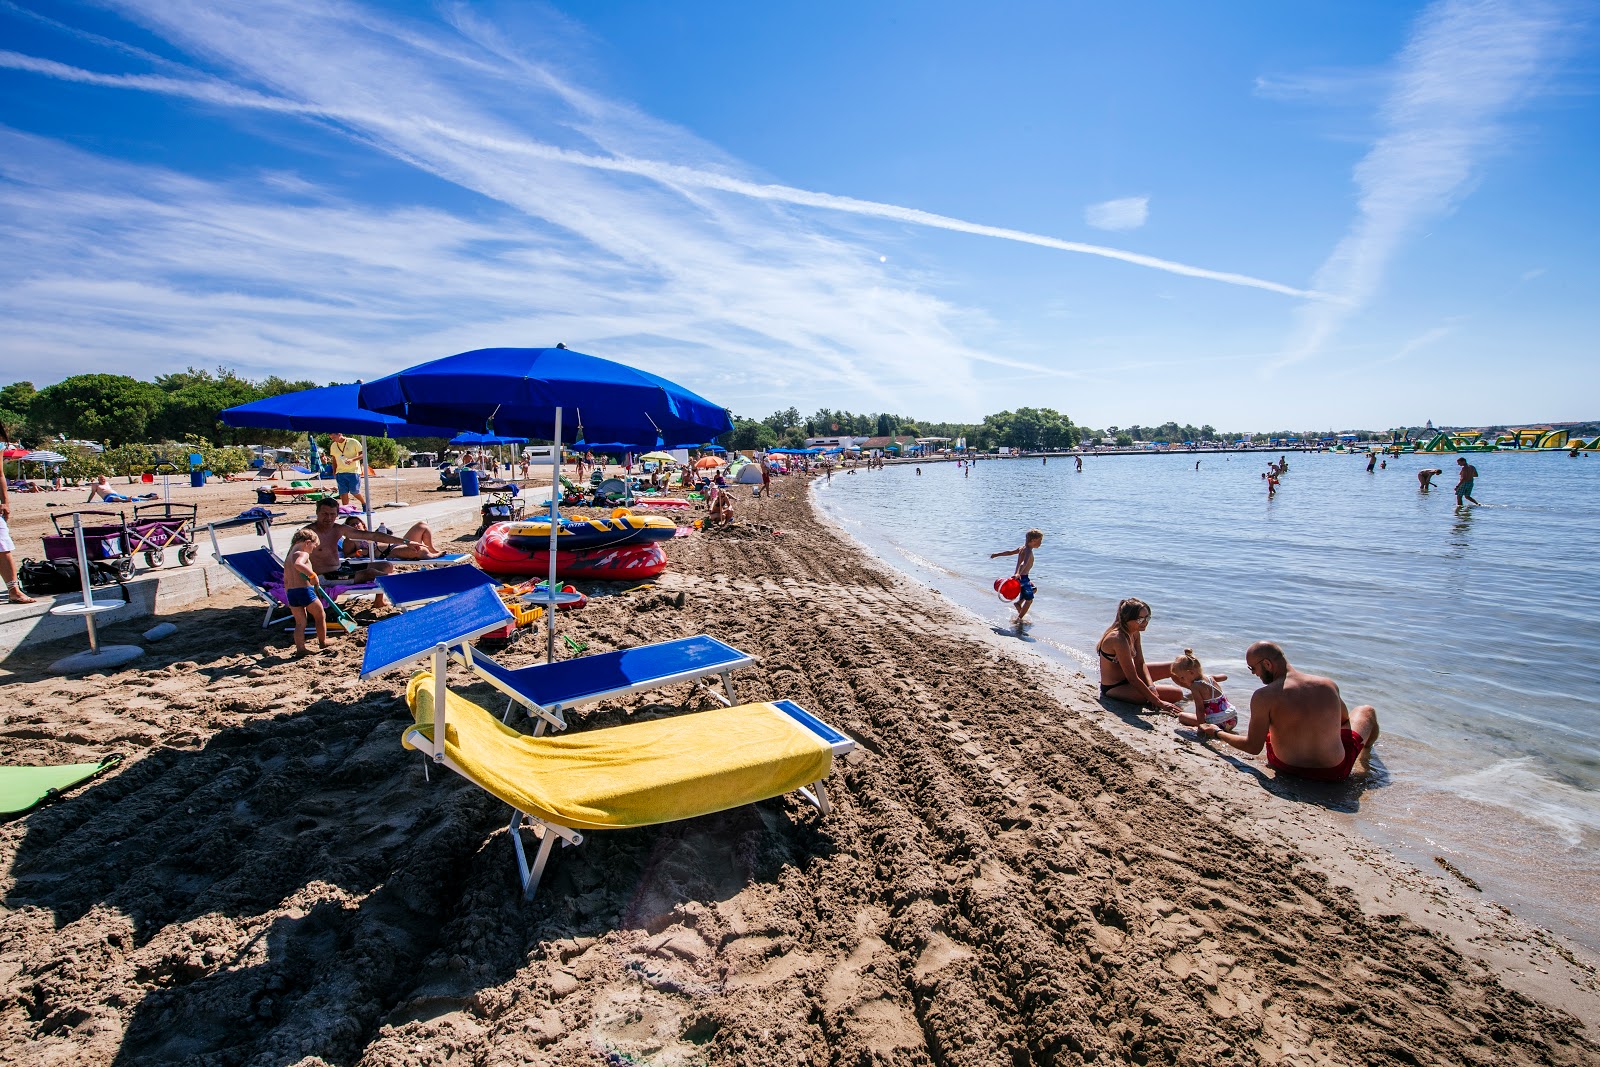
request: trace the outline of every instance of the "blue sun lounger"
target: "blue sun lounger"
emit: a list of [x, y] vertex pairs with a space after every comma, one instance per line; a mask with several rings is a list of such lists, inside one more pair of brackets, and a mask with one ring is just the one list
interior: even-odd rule
[[376, 580], [379, 587], [394, 605], [403, 608], [411, 607], [471, 590], [480, 586], [496, 586], [497, 580], [472, 564], [458, 564], [430, 569], [411, 570], [379, 576]]
[[[555, 840], [578, 846], [587, 832], [649, 826], [721, 811], [796, 791], [827, 816], [831, 807], [824, 785], [835, 757], [852, 751], [855, 741], [789, 701], [732, 706], [693, 714], [641, 721], [562, 737], [528, 736], [509, 729], [479, 706], [449, 691], [446, 681], [449, 652], [465, 650], [473, 638], [503, 625], [511, 614], [492, 589], [482, 586], [372, 624], [361, 674], [365, 677], [432, 659], [432, 671], [414, 674], [406, 689], [412, 720], [400, 738], [403, 746], [423, 753], [512, 807], [509, 832], [525, 899], [534, 896]], [[541, 841], [531, 864], [522, 836], [525, 826]]]
[[[563, 713], [585, 705], [690, 681], [727, 707], [737, 702], [730, 673], [757, 662], [755, 658], [705, 634], [691, 637], [566, 660], [514, 668], [505, 667], [483, 653], [464, 646], [455, 653], [463, 663], [509, 698], [503, 720], [507, 719], [513, 706], [520, 703], [536, 721], [534, 736], [542, 735], [547, 727], [562, 731], [567, 725]], [[710, 677], [721, 677], [725, 696], [703, 682]]]

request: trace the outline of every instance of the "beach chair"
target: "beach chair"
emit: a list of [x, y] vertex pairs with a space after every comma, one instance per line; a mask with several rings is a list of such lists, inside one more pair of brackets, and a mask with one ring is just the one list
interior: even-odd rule
[[[504, 624], [511, 615], [491, 588], [479, 587], [370, 626], [362, 677], [431, 660], [431, 670], [415, 674], [406, 688], [413, 721], [402, 733], [402, 744], [431, 758], [512, 806], [509, 832], [525, 900], [534, 897], [555, 840], [581, 845], [584, 832], [642, 827], [697, 817], [797, 791], [825, 815], [832, 809], [823, 783], [835, 757], [856, 747], [851, 739], [789, 701], [747, 704], [557, 737], [522, 735], [496, 720], [490, 712], [448, 690], [446, 675], [450, 651]], [[525, 827], [541, 842], [531, 864], [521, 837]]]
[[459, 562], [455, 565], [415, 570], [379, 576], [376, 580], [379, 587], [394, 606], [405, 609], [471, 590], [480, 586], [497, 586], [498, 580], [471, 564]]
[[[727, 707], [737, 703], [731, 672], [758, 662], [755, 658], [705, 634], [691, 637], [549, 663], [541, 663], [508, 669], [487, 655], [464, 645], [455, 654], [467, 667], [509, 699], [501, 721], [508, 721], [512, 707], [520, 703], [535, 722], [535, 736], [542, 735], [547, 727], [560, 731], [568, 726], [563, 713], [583, 706], [688, 681]], [[720, 677], [725, 695], [705, 683], [705, 679]]]
[[[227, 554], [221, 552], [213, 525], [210, 529], [214, 558], [250, 590], [253, 596], [267, 605], [261, 626], [265, 628], [293, 618], [284, 591], [283, 563], [269, 547]], [[326, 585], [322, 588], [332, 600], [354, 593], [371, 593], [379, 591], [379, 587], [371, 583], [356, 585]]]

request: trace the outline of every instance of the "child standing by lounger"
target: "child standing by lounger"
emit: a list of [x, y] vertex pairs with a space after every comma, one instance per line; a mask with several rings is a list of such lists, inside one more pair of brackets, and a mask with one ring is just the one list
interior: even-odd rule
[[1234, 732], [1238, 723], [1238, 714], [1214, 679], [1204, 673], [1202, 666], [1192, 649], [1185, 648], [1183, 653], [1172, 661], [1169, 678], [1174, 683], [1190, 691], [1194, 704], [1194, 712], [1181, 712], [1177, 718], [1186, 726], [1197, 727], [1202, 723], [1213, 724], [1223, 731]]
[[1044, 535], [1039, 529], [1031, 529], [1026, 532], [1024, 545], [1015, 549], [992, 553], [990, 559], [1013, 555], [1018, 557], [1014, 575], [1022, 588], [1017, 603], [1016, 625], [1019, 629], [1028, 624], [1025, 620], [1035, 595], [1035, 588], [1031, 580], [1030, 574], [1034, 559], [1034, 550], [1041, 546]]
[[312, 564], [311, 555], [321, 542], [318, 536], [312, 529], [304, 528], [296, 532], [291, 542], [288, 558], [284, 571], [285, 596], [293, 617], [295, 646], [300, 654], [308, 653], [305, 639], [305, 629], [308, 612], [315, 624], [320, 649], [328, 648], [326, 618], [323, 606], [316, 596], [316, 588], [319, 583], [318, 576]]

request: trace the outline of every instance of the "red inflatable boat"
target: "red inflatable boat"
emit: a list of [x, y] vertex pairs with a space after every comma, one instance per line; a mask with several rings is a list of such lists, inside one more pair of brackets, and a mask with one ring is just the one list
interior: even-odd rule
[[[590, 550], [559, 550], [556, 554], [558, 578], [626, 581], [653, 578], [665, 571], [668, 560], [659, 542], [643, 542], [612, 548], [598, 548]], [[508, 537], [509, 523], [497, 523], [490, 526], [477, 541], [473, 554], [479, 567], [490, 574], [543, 577], [549, 574], [549, 554], [547, 549], [532, 549], [528, 539]]]

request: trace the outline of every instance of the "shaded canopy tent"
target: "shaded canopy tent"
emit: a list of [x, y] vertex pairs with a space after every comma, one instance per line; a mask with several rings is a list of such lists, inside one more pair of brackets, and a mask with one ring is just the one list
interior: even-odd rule
[[520, 445], [528, 443], [526, 437], [503, 436], [487, 433], [461, 432], [446, 443], [453, 447], [496, 447], [495, 462], [499, 463], [500, 457], [498, 447], [502, 445]]
[[510, 444], [525, 444], [529, 440], [525, 437], [502, 436], [484, 433], [463, 432], [456, 435], [447, 442], [451, 446], [458, 447], [479, 445], [480, 446]]
[[[548, 598], [556, 592], [561, 446], [580, 440], [651, 441], [650, 448], [663, 447], [666, 442], [703, 442], [733, 430], [727, 410], [670, 381], [626, 365], [559, 347], [551, 348], [503, 348], [475, 350], [424, 363], [360, 386], [360, 403], [367, 408], [421, 423], [445, 423], [552, 441]], [[549, 613], [547, 660], [554, 656], [554, 610]]]
[[701, 446], [700, 451], [716, 453], [722, 453], [726, 451], [726, 449], [720, 446], [712, 444]]
[[220, 421], [229, 426], [298, 431], [352, 433], [362, 438], [364, 498], [367, 527], [372, 528], [371, 498], [366, 447], [367, 436], [410, 437], [449, 437], [456, 431], [433, 425], [417, 425], [397, 417], [385, 415], [361, 408], [358, 402], [360, 384], [356, 383], [318, 388], [282, 394], [223, 410], [219, 415]]

